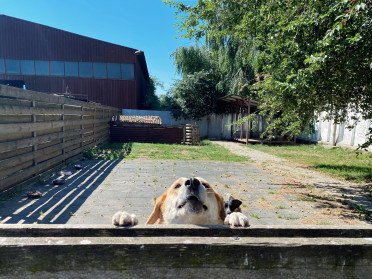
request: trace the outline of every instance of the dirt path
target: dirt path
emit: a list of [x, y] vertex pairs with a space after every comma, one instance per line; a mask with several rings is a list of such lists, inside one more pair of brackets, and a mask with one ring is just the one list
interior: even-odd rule
[[340, 203], [356, 209], [358, 212], [367, 214], [367, 219], [372, 212], [372, 197], [366, 192], [367, 185], [351, 183], [337, 179], [307, 167], [285, 159], [280, 158], [264, 152], [255, 150], [236, 142], [218, 141], [213, 142], [224, 147], [233, 153], [250, 158], [255, 166], [268, 173], [276, 175], [284, 181], [286, 185], [291, 185], [290, 190], [296, 188], [296, 192], [301, 194], [307, 196], [310, 201], [312, 199], [325, 201], [336, 206]]

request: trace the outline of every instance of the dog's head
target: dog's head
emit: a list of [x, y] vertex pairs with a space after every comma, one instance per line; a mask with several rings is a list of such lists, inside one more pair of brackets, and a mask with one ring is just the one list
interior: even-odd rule
[[146, 224], [162, 223], [169, 224], [221, 224], [226, 216], [223, 198], [213, 190], [210, 184], [202, 178], [198, 177], [194, 178], [180, 178], [175, 181], [162, 196], [157, 199], [155, 207]]
[[230, 195], [229, 194], [227, 201], [226, 200], [224, 204], [225, 208], [226, 214], [230, 214], [234, 212], [241, 212], [240, 204], [241, 206], [242, 202], [240, 200], [236, 199]]

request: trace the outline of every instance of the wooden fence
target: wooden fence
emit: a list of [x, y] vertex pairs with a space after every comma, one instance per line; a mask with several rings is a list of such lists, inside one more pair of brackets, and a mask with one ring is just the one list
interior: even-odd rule
[[119, 112], [116, 108], [104, 106], [96, 103], [79, 101], [61, 96], [24, 90], [0, 85], [0, 192], [12, 186], [47, 170], [69, 159], [73, 159], [80, 154], [83, 150], [105, 141], [109, 140], [109, 122], [112, 116]]
[[169, 143], [180, 144], [184, 142], [184, 126], [167, 126], [135, 125], [112, 125], [110, 131], [111, 141], [116, 142], [138, 142], [161, 143]]

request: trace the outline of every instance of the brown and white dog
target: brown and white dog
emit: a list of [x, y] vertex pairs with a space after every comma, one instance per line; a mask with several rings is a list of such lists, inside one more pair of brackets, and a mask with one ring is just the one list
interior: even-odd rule
[[[198, 177], [194, 178], [178, 178], [156, 201], [155, 207], [145, 224], [184, 224], [207, 225], [213, 225], [224, 224], [233, 227], [249, 227], [248, 218], [240, 212], [232, 212], [226, 215], [225, 204], [221, 195], [214, 191], [210, 184], [202, 178]], [[112, 223], [117, 226], [126, 226], [139, 224], [136, 216], [123, 211], [116, 212], [112, 219]]]

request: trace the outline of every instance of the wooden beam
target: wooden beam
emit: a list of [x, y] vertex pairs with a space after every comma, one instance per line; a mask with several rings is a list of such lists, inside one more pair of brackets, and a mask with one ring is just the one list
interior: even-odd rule
[[65, 127], [72, 126], [77, 126], [82, 124], [104, 123], [108, 123], [108, 119], [96, 119], [94, 120], [88, 120], [81, 122], [81, 120], [48, 121], [44, 122], [28, 123], [22, 123], [0, 124], [0, 136], [3, 134], [15, 133], [30, 132], [37, 131], [41, 131], [49, 129]]
[[[34, 114], [39, 115], [59, 115], [63, 113], [63, 112], [60, 108], [50, 107], [51, 108], [45, 107], [28, 107], [9, 105], [0, 105], [0, 110], [1, 114], [10, 115], [30, 115]], [[73, 109], [69, 108], [64, 110], [64, 113], [68, 115], [80, 115], [79, 107], [76, 108], [78, 109]]]
[[190, 225], [174, 226], [157, 225], [151, 226], [138, 226], [126, 228], [116, 228], [112, 226], [66, 225], [0, 225], [0, 241], [0, 274], [7, 278], [44, 278], [70, 277], [95, 278], [99, 277], [128, 278], [162, 278], [167, 277], [186, 278], [222, 278], [226, 274], [233, 278], [304, 278], [304, 274], [310, 278], [343, 278], [352, 275], [359, 278], [370, 278], [372, 263], [372, 253], [371, 230], [364, 227], [350, 228], [308, 228], [260, 226], [245, 229], [237, 228], [232, 229], [223, 226], [199, 227]]
[[[251, 120], [247, 120], [247, 124], [246, 139], [246, 144], [248, 144], [248, 140], [250, 139], [251, 129]], [[251, 112], [251, 100], [249, 97], [248, 102], [248, 116], [250, 116]]]
[[[80, 136], [80, 135], [82, 131], [78, 130], [68, 130], [63, 133], [61, 132], [52, 133], [44, 135], [40, 135], [35, 138], [34, 137], [10, 141], [8, 142], [4, 142], [0, 143], [0, 149], [4, 152], [8, 151], [15, 150], [31, 146], [40, 144], [54, 140], [63, 138], [63, 136], [70, 137]], [[108, 125], [104, 126], [108, 128]]]
[[[240, 127], [240, 140], [242, 140], [243, 136], [243, 124], [241, 124]], [[240, 107], [239, 119], [242, 119], [242, 108]]]
[[68, 98], [64, 96], [59, 96], [52, 94], [33, 91], [20, 89], [18, 88], [8, 86], [0, 85], [0, 96], [20, 99], [41, 102], [57, 104], [64, 104], [80, 106], [89, 107], [93, 108], [98, 106], [104, 108], [111, 110], [114, 108], [106, 106], [97, 103], [89, 102], [85, 102], [73, 99]]

